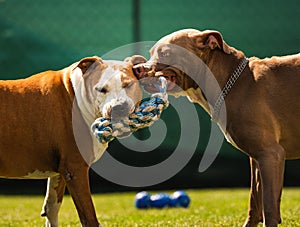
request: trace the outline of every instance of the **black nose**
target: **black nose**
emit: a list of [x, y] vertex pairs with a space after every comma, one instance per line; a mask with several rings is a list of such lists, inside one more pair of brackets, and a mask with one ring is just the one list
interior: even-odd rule
[[112, 105], [111, 112], [111, 118], [113, 121], [117, 121], [121, 119], [129, 116], [130, 112], [130, 107], [128, 103], [126, 102], [122, 102], [117, 104], [113, 106]]

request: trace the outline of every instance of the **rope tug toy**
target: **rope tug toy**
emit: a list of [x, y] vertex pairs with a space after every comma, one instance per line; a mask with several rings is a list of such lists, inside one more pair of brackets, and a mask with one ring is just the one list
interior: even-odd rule
[[129, 136], [133, 132], [143, 128], [151, 126], [153, 123], [159, 119], [163, 110], [167, 108], [169, 104], [168, 99], [166, 81], [165, 77], [159, 77], [161, 85], [157, 85], [158, 90], [159, 88], [159, 93], [155, 93], [151, 95], [150, 99], [142, 102], [140, 106], [136, 108], [135, 112], [129, 115], [128, 119], [123, 120], [114, 122], [110, 119], [104, 118], [103, 117], [97, 118], [91, 126], [92, 131], [97, 140], [101, 143], [107, 143], [111, 141], [117, 137], [121, 138]]

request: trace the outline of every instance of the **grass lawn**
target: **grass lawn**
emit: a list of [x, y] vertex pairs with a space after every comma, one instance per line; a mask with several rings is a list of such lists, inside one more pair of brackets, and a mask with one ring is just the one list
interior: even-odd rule
[[[121, 193], [99, 194], [93, 195], [93, 198], [99, 220], [103, 226], [123, 227], [145, 227], [149, 226], [154, 227], [185, 227], [194, 226], [205, 227], [226, 226], [230, 227], [241, 226], [246, 217], [247, 212], [248, 194], [248, 189], [218, 189], [216, 190], [185, 190], [191, 198], [191, 203], [189, 208], [168, 208], [160, 209], [137, 210], [134, 206], [134, 199], [135, 193]], [[43, 196], [0, 196], [0, 227], [14, 226], [23, 227], [44, 226], [44, 219], [39, 216], [43, 201]], [[285, 188], [282, 197], [282, 214], [283, 224], [280, 226], [300, 226], [300, 188]], [[79, 220], [74, 206], [70, 197], [66, 195], [59, 214], [59, 220], [60, 226], [80, 226]]]

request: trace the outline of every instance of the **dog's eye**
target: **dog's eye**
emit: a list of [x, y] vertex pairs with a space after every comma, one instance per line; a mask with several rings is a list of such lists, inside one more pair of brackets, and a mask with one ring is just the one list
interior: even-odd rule
[[162, 51], [161, 53], [160, 51], [160, 56], [161, 58], [165, 58], [170, 56], [170, 52], [168, 51]]
[[166, 57], [170, 56], [170, 55], [169, 51], [165, 51], [163, 52], [162, 53], [162, 57]]
[[106, 94], [108, 91], [109, 90], [105, 87], [96, 87], [95, 90], [101, 93]]
[[169, 57], [171, 55], [171, 51], [170, 48], [166, 47], [162, 47], [162, 48], [158, 50], [159, 56], [159, 57], [164, 58]]

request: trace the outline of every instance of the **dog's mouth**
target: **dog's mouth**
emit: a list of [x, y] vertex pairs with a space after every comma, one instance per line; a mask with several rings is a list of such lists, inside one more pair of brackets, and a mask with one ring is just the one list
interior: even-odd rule
[[123, 101], [116, 101], [114, 100], [109, 103], [106, 104], [103, 108], [101, 112], [101, 116], [111, 121], [111, 127], [113, 131], [113, 136], [120, 138], [126, 137], [130, 135], [132, 133], [129, 127], [129, 117], [136, 109], [138, 105], [139, 104], [133, 105], [133, 103], [122, 100]]
[[157, 79], [160, 77], [164, 77], [167, 81], [167, 92], [170, 93], [178, 91], [178, 86], [180, 86], [179, 81], [180, 81], [180, 77], [183, 73], [179, 70], [178, 69], [173, 67], [168, 66], [164, 68], [158, 71], [159, 70], [155, 71], [154, 70], [147, 72], [146, 76], [140, 80], [142, 85], [146, 91], [150, 93], [154, 93], [159, 92], [160, 81]]

